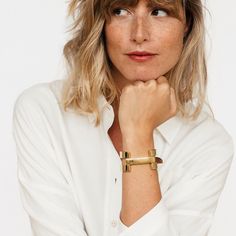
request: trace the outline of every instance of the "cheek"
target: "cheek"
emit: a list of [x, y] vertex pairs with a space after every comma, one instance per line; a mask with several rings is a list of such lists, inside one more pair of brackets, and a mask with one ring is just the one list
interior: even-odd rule
[[183, 36], [184, 38], [183, 28], [179, 26], [174, 27], [174, 25], [172, 25], [172, 26], [165, 29], [165, 31], [163, 31], [163, 35], [162, 35], [160, 40], [162, 45], [161, 50], [162, 52], [167, 54], [168, 55], [177, 56], [181, 53], [183, 46]]
[[108, 53], [111, 52], [118, 50], [121, 47], [122, 43], [122, 31], [119, 27], [111, 25], [105, 27], [105, 30], [106, 46]]

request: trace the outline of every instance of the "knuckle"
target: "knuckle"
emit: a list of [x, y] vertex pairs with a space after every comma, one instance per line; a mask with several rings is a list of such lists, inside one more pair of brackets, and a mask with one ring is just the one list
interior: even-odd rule
[[141, 81], [135, 81], [134, 84], [136, 87], [140, 87], [143, 86], [143, 82]]
[[170, 89], [169, 84], [167, 83], [163, 83], [159, 85], [160, 89], [164, 91], [169, 91]]
[[168, 83], [168, 81], [166, 77], [164, 76], [160, 76], [157, 80], [157, 82], [161, 84], [164, 83]]
[[150, 80], [145, 83], [147, 86], [153, 87], [157, 85], [156, 81], [154, 80]]
[[126, 93], [131, 91], [132, 88], [131, 85], [129, 85], [125, 86], [122, 90], [122, 93]]

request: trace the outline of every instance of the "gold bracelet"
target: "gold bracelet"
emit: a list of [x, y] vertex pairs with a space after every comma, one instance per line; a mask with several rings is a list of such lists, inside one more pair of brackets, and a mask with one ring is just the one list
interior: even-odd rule
[[[150, 168], [153, 170], [157, 169], [157, 163], [163, 163], [163, 161], [161, 158], [157, 157], [156, 156], [156, 149], [152, 149], [148, 150], [148, 156], [146, 157], [132, 157], [131, 159], [131, 153], [126, 151], [120, 151], [120, 158], [122, 162], [123, 170], [123, 172], [130, 172], [131, 170], [131, 165], [135, 165], [150, 164]], [[123, 159], [124, 161], [124, 162], [122, 161]]]

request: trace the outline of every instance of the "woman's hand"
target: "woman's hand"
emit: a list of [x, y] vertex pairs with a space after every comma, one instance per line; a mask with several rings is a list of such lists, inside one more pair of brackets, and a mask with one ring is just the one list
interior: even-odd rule
[[120, 99], [118, 114], [120, 128], [121, 130], [122, 136], [130, 135], [146, 135], [150, 136], [155, 128], [176, 114], [177, 108], [175, 96], [173, 87], [171, 88], [166, 77], [162, 76], [157, 79], [150, 80], [146, 82], [141, 81], [137, 81], [124, 87], [121, 94]]

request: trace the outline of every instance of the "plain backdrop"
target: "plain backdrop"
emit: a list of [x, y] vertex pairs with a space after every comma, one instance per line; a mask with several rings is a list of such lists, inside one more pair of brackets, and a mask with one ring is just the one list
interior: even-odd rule
[[[1, 0], [0, 5], [0, 78], [1, 82], [0, 91], [0, 106], [1, 110], [0, 123], [0, 139], [1, 143], [0, 156], [0, 235], [9, 236], [30, 236], [31, 232], [28, 217], [21, 204], [18, 188], [18, 184], [16, 176], [16, 160], [15, 145], [13, 141], [11, 130], [12, 120], [12, 111], [14, 103], [18, 95], [26, 88], [36, 83], [49, 81], [62, 78], [63, 70], [62, 48], [68, 37], [66, 31], [68, 23], [66, 20], [66, 9], [68, 1], [44, 0], [37, 0], [5, 1]], [[235, 80], [236, 54], [236, 18], [235, 14], [236, 4], [234, 0], [219, 1], [209, 0], [206, 4], [212, 16], [207, 13], [206, 18], [206, 24], [208, 32], [207, 41], [207, 61], [209, 72], [208, 97], [216, 118], [226, 129], [236, 142], [236, 113], [235, 109], [236, 93], [235, 88], [236, 84]], [[209, 236], [236, 236], [236, 231], [234, 215], [236, 211], [236, 203], [235, 205], [236, 193], [235, 183], [236, 177], [236, 165], [234, 159], [224, 189], [219, 201], [214, 220]]]

